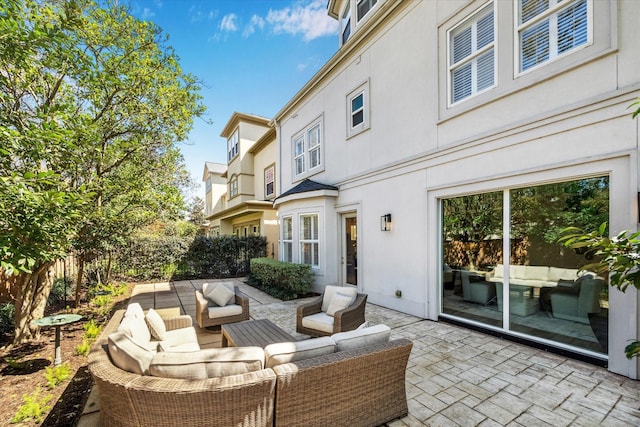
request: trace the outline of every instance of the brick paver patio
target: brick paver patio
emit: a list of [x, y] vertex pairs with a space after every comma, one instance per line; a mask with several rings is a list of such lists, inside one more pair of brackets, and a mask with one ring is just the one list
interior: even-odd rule
[[[371, 304], [367, 304], [366, 319], [372, 324], [384, 323], [392, 328], [391, 338], [405, 337], [413, 341], [414, 345], [409, 361], [406, 380], [409, 416], [387, 424], [392, 427], [413, 426], [640, 426], [640, 382], [610, 373], [606, 369], [449, 324], [429, 321]], [[181, 312], [193, 316], [196, 328], [194, 290], [207, 280], [179, 281], [181, 282], [137, 285], [130, 300], [140, 302], [143, 308], [170, 309], [179, 307]], [[302, 301], [280, 301], [246, 285], [241, 280], [234, 280], [250, 298], [250, 318], [268, 318], [295, 337], [307, 338], [295, 332], [295, 306]], [[96, 396], [92, 392], [79, 425], [85, 427], [97, 425], [99, 407]], [[212, 331], [198, 331], [202, 347], [219, 347], [220, 334]]]

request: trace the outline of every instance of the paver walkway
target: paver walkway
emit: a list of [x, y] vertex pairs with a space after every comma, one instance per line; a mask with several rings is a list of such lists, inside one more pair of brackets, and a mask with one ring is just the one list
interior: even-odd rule
[[[407, 417], [388, 423], [390, 427], [417, 426], [640, 426], [640, 382], [610, 373], [606, 369], [446, 323], [429, 321], [367, 303], [366, 318], [372, 324], [384, 323], [392, 328], [391, 338], [409, 338], [414, 344], [407, 370], [406, 382], [409, 413]], [[182, 313], [192, 315], [196, 327], [194, 289], [200, 289], [206, 279], [168, 283], [137, 285], [130, 300], [140, 302], [143, 308], [165, 309], [179, 307]], [[233, 280], [250, 298], [250, 313], [252, 318], [268, 318], [295, 337], [303, 338], [307, 337], [295, 332], [295, 307], [301, 300], [284, 302], [246, 285], [241, 280]], [[82, 427], [97, 426], [98, 413], [97, 396], [92, 392], [78, 426]], [[219, 346], [220, 334], [209, 331], [198, 331], [202, 347]]]

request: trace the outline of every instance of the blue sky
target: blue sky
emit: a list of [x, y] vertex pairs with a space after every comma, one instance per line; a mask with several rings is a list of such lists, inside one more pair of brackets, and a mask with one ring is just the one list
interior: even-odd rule
[[[195, 75], [204, 84], [201, 93], [207, 109], [206, 116], [213, 124], [197, 119], [187, 142], [179, 144], [187, 167], [196, 183], [200, 184], [205, 161], [226, 163], [226, 141], [219, 135], [234, 111], [259, 115], [269, 118], [274, 116], [338, 49], [337, 22], [326, 14], [326, 0], [130, 0], [131, 12], [137, 18], [156, 22], [169, 36], [169, 43], [179, 57], [183, 71]], [[190, 196], [204, 197], [203, 185], [199, 186]]]

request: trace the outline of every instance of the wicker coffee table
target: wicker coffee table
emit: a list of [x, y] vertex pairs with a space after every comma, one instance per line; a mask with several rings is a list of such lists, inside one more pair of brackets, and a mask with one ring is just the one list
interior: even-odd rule
[[221, 347], [227, 347], [258, 346], [263, 348], [270, 344], [281, 342], [296, 341], [295, 338], [267, 319], [259, 319], [257, 320], [249, 320], [235, 323], [225, 324], [221, 326], [222, 338]]

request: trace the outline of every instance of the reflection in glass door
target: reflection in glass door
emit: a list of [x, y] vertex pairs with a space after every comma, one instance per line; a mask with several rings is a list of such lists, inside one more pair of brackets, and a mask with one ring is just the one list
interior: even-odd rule
[[608, 354], [608, 324], [609, 312], [607, 279], [579, 269], [590, 262], [584, 254], [570, 250], [558, 241], [564, 229], [571, 226], [590, 232], [609, 220], [609, 177], [602, 176], [450, 198], [442, 200], [442, 314], [462, 320], [499, 328], [526, 336], [532, 340], [549, 342], [599, 354]]
[[488, 275], [502, 259], [503, 241], [502, 237], [503, 223], [502, 219], [503, 203], [503, 192], [493, 192], [446, 199], [442, 201], [443, 228], [442, 245], [443, 254], [442, 313], [501, 328], [503, 315], [495, 309], [497, 297], [495, 285], [487, 279]]
[[354, 286], [357, 286], [357, 271], [358, 267], [357, 248], [357, 220], [355, 213], [343, 217], [343, 232], [342, 253], [343, 277], [346, 284]]

